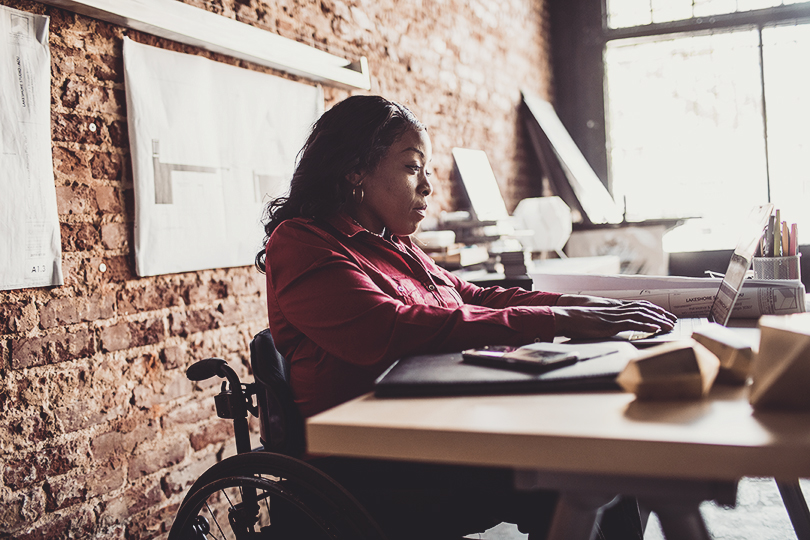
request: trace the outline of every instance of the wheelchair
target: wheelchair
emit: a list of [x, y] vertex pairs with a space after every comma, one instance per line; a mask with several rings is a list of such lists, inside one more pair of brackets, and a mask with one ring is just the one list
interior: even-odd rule
[[[214, 465], [202, 474], [190, 488], [180, 506], [169, 534], [169, 540], [237, 539], [385, 540], [385, 535], [372, 517], [354, 497], [333, 479], [300, 458], [305, 450], [304, 421], [294, 402], [289, 384], [289, 365], [277, 351], [268, 329], [256, 334], [250, 345], [251, 361], [255, 382], [245, 385], [223, 359], [210, 358], [199, 361], [188, 368], [186, 377], [195, 382], [217, 377], [224, 378], [221, 391], [215, 398], [217, 416], [233, 420], [237, 454]], [[248, 422], [248, 413], [259, 418], [261, 448], [251, 449]]]

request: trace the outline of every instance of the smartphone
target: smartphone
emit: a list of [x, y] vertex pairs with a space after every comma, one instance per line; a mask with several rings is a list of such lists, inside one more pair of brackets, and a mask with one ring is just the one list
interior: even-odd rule
[[484, 366], [540, 373], [571, 365], [578, 361], [578, 355], [576, 351], [569, 351], [563, 352], [533, 348], [527, 348], [512, 346], [489, 346], [481, 348], [462, 351], [463, 362]]

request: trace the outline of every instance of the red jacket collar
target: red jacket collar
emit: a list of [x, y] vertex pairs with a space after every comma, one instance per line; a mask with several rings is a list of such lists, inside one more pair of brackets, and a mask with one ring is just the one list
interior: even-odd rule
[[[348, 237], [352, 237], [360, 233], [365, 232], [371, 235], [375, 236], [359, 224], [345, 212], [338, 212], [324, 221]], [[408, 246], [412, 245], [410, 236], [400, 236], [392, 235], [392, 239], [395, 239], [403, 243]]]

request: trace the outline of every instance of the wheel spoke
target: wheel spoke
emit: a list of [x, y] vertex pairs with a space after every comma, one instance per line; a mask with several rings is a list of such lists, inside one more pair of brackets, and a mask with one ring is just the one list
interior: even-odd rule
[[227, 539], [225, 534], [222, 530], [216, 517], [212, 511], [207, 501], [206, 500], [205, 505], [205, 506], [208, 511], [218, 530], [219, 530], [223, 540]]

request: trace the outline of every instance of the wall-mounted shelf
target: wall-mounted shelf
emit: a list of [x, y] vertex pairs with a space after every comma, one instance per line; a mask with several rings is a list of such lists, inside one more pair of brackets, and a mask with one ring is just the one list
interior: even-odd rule
[[309, 46], [252, 26], [188, 5], [176, 0], [39, 0], [43, 3], [68, 10], [121, 26], [241, 59], [313, 80], [346, 88], [370, 89], [370, 76], [367, 59], [363, 57], [352, 61], [321, 51]]

